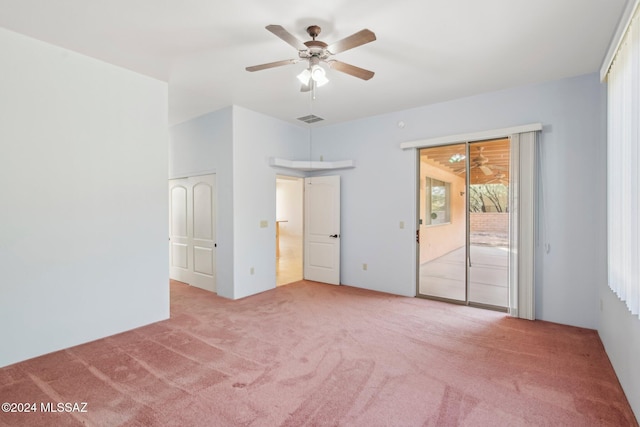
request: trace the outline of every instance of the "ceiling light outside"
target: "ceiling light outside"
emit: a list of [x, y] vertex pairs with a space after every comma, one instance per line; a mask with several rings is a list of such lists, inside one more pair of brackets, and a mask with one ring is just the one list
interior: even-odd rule
[[450, 163], [454, 163], [462, 161], [466, 158], [466, 156], [458, 153], [457, 153], [453, 155], [452, 155], [449, 160]]

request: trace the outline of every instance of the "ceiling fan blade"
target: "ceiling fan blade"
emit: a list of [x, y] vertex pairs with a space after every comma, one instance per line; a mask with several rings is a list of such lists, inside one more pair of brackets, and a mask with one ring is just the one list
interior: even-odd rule
[[[454, 173], [459, 174], [466, 173], [467, 171], [466, 167], [463, 167], [459, 169]], [[469, 168], [469, 173], [473, 169], [478, 167], [475, 165], [470, 165]]]
[[375, 73], [371, 71], [361, 68], [342, 62], [335, 60], [331, 60], [327, 62], [331, 68], [345, 73], [364, 80], [368, 80], [372, 78]]
[[484, 174], [487, 175], [491, 175], [493, 174], [492, 170], [488, 167], [484, 165], [480, 165], [479, 167]]
[[265, 28], [284, 41], [298, 50], [306, 50], [307, 48], [302, 41], [301, 41], [281, 26], [279, 25], [269, 25], [265, 27]]
[[341, 40], [331, 44], [326, 48], [332, 54], [336, 54], [359, 46], [376, 40], [375, 34], [371, 31], [367, 29], [364, 29], [356, 33]]
[[297, 59], [288, 59], [290, 60], [285, 60], [268, 63], [253, 66], [247, 67], [246, 66], [246, 70], [252, 72], [267, 69], [296, 63], [300, 61]]

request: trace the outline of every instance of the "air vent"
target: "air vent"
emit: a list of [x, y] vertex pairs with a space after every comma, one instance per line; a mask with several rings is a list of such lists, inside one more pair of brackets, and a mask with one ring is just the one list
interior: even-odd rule
[[299, 117], [298, 120], [300, 120], [308, 124], [309, 124], [324, 120], [324, 119], [315, 115], [306, 115], [308, 116]]

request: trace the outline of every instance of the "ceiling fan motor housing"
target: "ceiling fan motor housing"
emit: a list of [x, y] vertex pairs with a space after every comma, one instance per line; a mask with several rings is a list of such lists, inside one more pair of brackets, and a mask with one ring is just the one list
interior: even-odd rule
[[307, 28], [306, 30], [310, 37], [315, 40], [315, 38], [319, 35], [321, 31], [321, 27], [317, 25], [312, 25], [308, 27]]
[[308, 49], [299, 51], [300, 58], [306, 59], [314, 57], [317, 57], [321, 60], [325, 60], [331, 55], [326, 49], [328, 46], [328, 44], [319, 40], [316, 40], [316, 37], [321, 33], [321, 27], [316, 25], [312, 25], [307, 28], [307, 32], [312, 38], [312, 40], [304, 42], [304, 44]]
[[323, 42], [314, 40], [305, 42], [303, 43], [307, 46], [307, 50], [303, 50], [299, 51], [299, 57], [305, 59], [313, 57], [317, 57], [323, 60], [327, 59], [331, 54], [326, 50], [327, 44]]
[[476, 158], [472, 159], [472, 160], [475, 164], [479, 166], [484, 165], [488, 163], [489, 159], [483, 155], [483, 153], [484, 147], [478, 147], [478, 154]]

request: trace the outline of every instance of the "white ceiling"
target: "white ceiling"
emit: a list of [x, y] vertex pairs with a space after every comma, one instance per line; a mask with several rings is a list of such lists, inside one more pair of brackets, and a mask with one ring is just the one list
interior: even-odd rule
[[[553, 80], [597, 71], [627, 0], [325, 0], [321, 1], [265, 0], [0, 0], [0, 26], [169, 82], [169, 121], [173, 124], [234, 104], [299, 124], [295, 118], [313, 113], [326, 119], [319, 124], [329, 124], [531, 83]], [[333, 70], [328, 71], [329, 83], [318, 90], [316, 100], [311, 104], [310, 95], [299, 92], [299, 84], [295, 77], [304, 67], [302, 63], [250, 73], [244, 70], [246, 66], [298, 57], [295, 49], [264, 29], [268, 24], [279, 24], [303, 41], [309, 40], [304, 28], [315, 23], [323, 28], [320, 39], [330, 44], [366, 27], [376, 33], [376, 41], [336, 55], [336, 59], [376, 72], [372, 80], [364, 81]]]

